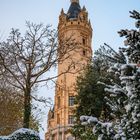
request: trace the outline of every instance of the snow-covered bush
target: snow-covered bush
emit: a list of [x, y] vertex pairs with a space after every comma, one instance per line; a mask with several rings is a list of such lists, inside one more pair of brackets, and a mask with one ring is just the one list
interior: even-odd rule
[[136, 25], [137, 30], [121, 30], [119, 33], [122, 38], [123, 35], [126, 39], [125, 42], [126, 48], [121, 48], [120, 51], [125, 54], [127, 62], [124, 64], [118, 62], [112, 67], [108, 70], [110, 73], [119, 79], [119, 82], [115, 82], [113, 78], [112, 80], [112, 84], [110, 85], [105, 84], [107, 83], [102, 83], [107, 87], [105, 88], [106, 94], [105, 99], [107, 104], [111, 109], [110, 115], [111, 115], [113, 119], [111, 120], [107, 120], [101, 121], [94, 117], [85, 116], [81, 116], [82, 125], [93, 124], [93, 133], [98, 135], [98, 140], [140, 140], [140, 13], [133, 11], [134, 12], [129, 12], [131, 13], [131, 17], [137, 20]]
[[16, 131], [12, 134], [8, 136], [2, 136], [1, 135], [0, 140], [40, 140], [39, 135], [36, 131], [28, 129], [22, 128]]

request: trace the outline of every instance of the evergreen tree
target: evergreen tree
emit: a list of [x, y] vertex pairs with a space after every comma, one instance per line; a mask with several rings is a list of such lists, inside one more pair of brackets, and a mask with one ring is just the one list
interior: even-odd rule
[[[86, 114], [86, 115], [95, 116], [98, 118], [110, 119], [109, 118], [109, 116], [107, 106], [105, 106], [105, 103], [103, 98], [104, 90], [103, 91], [104, 87], [105, 86], [98, 84], [99, 79], [100, 80], [108, 82], [109, 82], [107, 72], [108, 64], [97, 54], [92, 64], [88, 65], [86, 69], [83, 74], [78, 77], [77, 81], [77, 85], [76, 89], [78, 94], [77, 94], [75, 103], [78, 104], [76, 109], [75, 112], [76, 116], [75, 114], [76, 121], [74, 126], [72, 130], [72, 134], [77, 138], [83, 140], [87, 139], [85, 140], [97, 139], [97, 138], [92, 132], [92, 126], [89, 125], [88, 127], [86, 126], [81, 125], [80, 120], [79, 121], [80, 116]], [[99, 53], [102, 49], [102, 47], [100, 51], [99, 49]]]
[[[98, 118], [105, 120], [112, 119], [112, 118], [109, 113], [110, 112], [108, 107], [106, 106], [104, 98], [104, 86], [99, 84], [98, 85], [98, 81], [102, 81], [107, 83], [110, 84], [110, 79], [112, 76], [107, 73], [109, 66], [113, 66], [115, 62], [127, 63], [126, 62], [124, 55], [121, 52], [117, 53], [113, 48], [106, 44], [103, 45], [105, 46], [100, 46], [100, 47], [96, 52], [95, 50], [95, 55], [93, 59], [93, 63], [91, 63], [80, 77], [78, 78], [77, 83], [77, 91], [78, 95], [76, 97], [76, 104], [78, 104], [78, 105], [75, 111], [76, 117], [75, 115], [76, 120], [75, 124], [72, 130], [72, 134], [77, 138], [84, 140], [87, 139], [85, 140], [97, 139], [95, 135], [93, 135], [92, 130], [92, 126], [89, 125], [88, 127], [86, 126], [81, 125], [80, 121], [79, 120], [80, 116], [84, 114], [91, 116], [95, 116]], [[114, 78], [114, 79], [117, 83], [118, 81], [119, 80]]]
[[129, 12], [131, 13], [131, 17], [137, 20], [136, 25], [137, 30], [121, 30], [119, 33], [121, 37], [126, 37], [125, 44], [128, 47], [122, 48], [121, 47], [120, 52], [125, 54], [126, 58], [126, 64], [121, 63], [117, 62], [114, 66], [110, 67], [109, 72], [120, 80], [120, 81], [121, 82], [117, 83], [112, 80], [112, 84], [110, 84], [104, 83], [105, 87], [106, 94], [105, 98], [107, 102], [107, 104], [111, 109], [110, 115], [114, 118], [112, 121], [105, 122], [105, 123], [95, 117], [81, 116], [81, 121], [85, 124], [94, 124], [94, 127], [93, 132], [99, 135], [97, 139], [104, 140], [138, 140], [140, 137], [140, 69], [139, 65], [140, 59], [140, 14], [136, 11], [132, 11], [134, 12]]
[[[78, 94], [76, 97], [76, 104], [78, 104], [77, 108], [76, 109], [76, 123], [73, 128], [72, 131], [73, 135], [77, 138], [82, 139], [80, 140], [88, 139], [86, 140], [95, 139], [95, 137], [92, 133], [92, 130], [90, 126], [88, 127], [82, 126], [78, 118], [80, 118], [80, 116], [85, 114], [89, 115], [93, 115], [99, 117], [101, 113], [103, 105], [103, 97], [102, 92], [103, 94], [103, 88], [97, 84], [97, 82], [99, 79], [99, 72], [92, 67], [94, 66], [88, 66], [83, 75], [80, 76], [77, 81], [77, 90]], [[93, 103], [93, 102], [97, 104], [96, 105], [94, 104]]]

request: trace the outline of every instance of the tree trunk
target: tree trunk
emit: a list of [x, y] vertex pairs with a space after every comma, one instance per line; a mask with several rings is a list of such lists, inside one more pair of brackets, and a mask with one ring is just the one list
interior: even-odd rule
[[24, 94], [24, 112], [23, 125], [24, 128], [29, 128], [30, 119], [31, 111], [31, 100], [30, 93], [31, 95], [30, 89], [27, 89]]

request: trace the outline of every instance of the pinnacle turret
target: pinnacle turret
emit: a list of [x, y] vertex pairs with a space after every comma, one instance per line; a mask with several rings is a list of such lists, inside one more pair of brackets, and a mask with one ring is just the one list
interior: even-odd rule
[[64, 14], [64, 11], [62, 7], [61, 12], [61, 14]]
[[84, 5], [82, 9], [84, 11], [86, 11], [86, 7]]

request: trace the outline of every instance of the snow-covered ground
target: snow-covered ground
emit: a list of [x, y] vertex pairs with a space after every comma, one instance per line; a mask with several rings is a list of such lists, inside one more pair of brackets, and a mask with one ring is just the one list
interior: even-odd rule
[[22, 128], [18, 130], [11, 134], [12, 135], [6, 136], [0, 136], [0, 140], [16, 140], [25, 139], [26, 137], [26, 140], [40, 140], [39, 135], [36, 131], [28, 129]]

